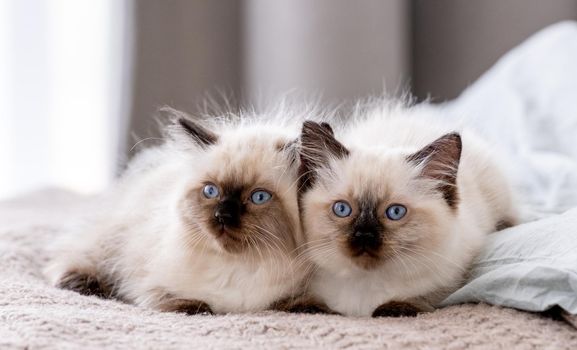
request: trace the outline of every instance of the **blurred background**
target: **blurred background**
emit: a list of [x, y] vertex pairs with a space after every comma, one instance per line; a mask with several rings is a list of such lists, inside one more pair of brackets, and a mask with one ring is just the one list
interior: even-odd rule
[[224, 93], [231, 98], [232, 107], [265, 104], [278, 94], [289, 91], [322, 95], [326, 101], [342, 101], [383, 93], [396, 94], [409, 91], [418, 98], [441, 102], [454, 98], [509, 50], [540, 29], [558, 21], [577, 18], [577, 0], [483, 0], [469, 1], [447, 0], [131, 0], [0, 0], [0, 198], [10, 197], [42, 187], [60, 187], [84, 193], [99, 192], [108, 185], [134, 151], [136, 140], [154, 135], [154, 118], [157, 108], [165, 104], [194, 114], [208, 94]]

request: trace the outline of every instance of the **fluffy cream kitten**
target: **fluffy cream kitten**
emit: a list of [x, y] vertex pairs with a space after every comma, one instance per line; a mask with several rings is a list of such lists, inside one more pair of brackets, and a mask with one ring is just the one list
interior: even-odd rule
[[163, 145], [146, 150], [134, 160], [118, 186], [102, 202], [101, 211], [57, 248], [57, 255], [47, 271], [54, 285], [84, 293], [116, 298], [160, 310], [191, 313], [208, 312], [221, 313], [263, 310], [294, 294], [302, 278], [302, 271], [293, 269], [294, 250], [302, 241], [297, 200], [297, 185], [298, 155], [294, 145], [298, 134], [298, 127], [291, 128], [278, 122], [225, 122], [203, 125], [175, 112], [178, 116], [167, 135], [168, 139]]
[[305, 121], [301, 134], [302, 187], [301, 202], [302, 218], [308, 254], [316, 266], [309, 287], [309, 294], [335, 312], [356, 316], [387, 316], [410, 315], [433, 308], [445, 293], [455, 288], [463, 278], [469, 265], [479, 250], [487, 234], [517, 221], [511, 197], [511, 191], [493, 156], [482, 142], [466, 131], [458, 133], [431, 118], [412, 116], [413, 109], [378, 109], [354, 123], [337, 139], [328, 125]]

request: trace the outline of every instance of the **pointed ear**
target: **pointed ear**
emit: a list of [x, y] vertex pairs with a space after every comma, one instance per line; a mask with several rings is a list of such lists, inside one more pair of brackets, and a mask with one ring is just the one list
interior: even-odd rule
[[439, 184], [438, 188], [442, 193], [449, 206], [455, 208], [458, 203], [458, 191], [456, 183], [459, 164], [461, 155], [462, 147], [461, 136], [457, 133], [449, 133], [439, 138], [415, 153], [406, 158], [410, 162], [422, 166], [421, 176], [432, 179], [439, 180]]
[[332, 128], [329, 123], [323, 122], [319, 124], [321, 125], [320, 126], [325, 129], [326, 132], [333, 136], [334, 136], [334, 132]]
[[198, 144], [201, 146], [209, 146], [214, 144], [218, 141], [218, 137], [216, 134], [202, 126], [198, 123], [193, 121], [186, 117], [179, 117], [176, 121], [176, 123], [185, 133], [188, 136]]
[[166, 128], [166, 135], [171, 138], [180, 142], [189, 143], [192, 141], [196, 146], [206, 147], [216, 143], [218, 140], [218, 135], [203, 126], [201, 122], [195, 120], [186, 113], [167, 106], [159, 108], [159, 112], [162, 117], [171, 121], [170, 125]]
[[299, 173], [301, 180], [300, 190], [303, 191], [309, 188], [314, 183], [316, 175], [316, 170], [329, 164], [330, 160], [335, 158], [339, 159], [348, 156], [349, 152], [346, 147], [334, 138], [334, 134], [332, 129], [328, 123], [318, 123], [310, 121], [305, 121], [303, 125], [300, 138], [301, 143], [300, 152], [301, 163]]

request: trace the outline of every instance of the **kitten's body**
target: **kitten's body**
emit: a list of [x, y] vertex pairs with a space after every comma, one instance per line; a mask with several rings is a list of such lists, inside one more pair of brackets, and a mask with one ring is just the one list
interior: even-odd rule
[[[54, 284], [70, 287], [67, 279], [88, 275], [97, 279], [106, 296], [114, 296], [129, 302], [162, 310], [184, 311], [174, 305], [183, 301], [197, 301], [207, 304], [210, 310], [217, 313], [253, 311], [265, 309], [278, 300], [293, 295], [302, 278], [302, 273], [294, 269], [292, 261], [296, 246], [302, 242], [296, 196], [296, 167], [290, 158], [291, 151], [283, 148], [299, 134], [297, 129], [268, 123], [249, 125], [222, 125], [217, 145], [195, 145], [182, 134], [161, 146], [143, 151], [133, 162], [121, 182], [102, 201], [102, 209], [65, 242], [58, 246], [57, 256], [47, 271]], [[249, 234], [256, 230], [261, 237], [247, 237], [243, 245], [231, 239], [220, 242], [207, 232], [211, 213], [210, 208], [203, 208], [207, 199], [201, 197], [202, 185], [207, 180], [227, 186], [247, 184], [266, 188], [274, 193], [269, 208], [252, 206], [251, 210], [262, 214], [244, 228]], [[237, 248], [230, 250], [224, 247], [229, 243]]]
[[[417, 175], [414, 168], [406, 158], [454, 129], [424, 115], [412, 116], [415, 111], [399, 109], [393, 110], [376, 110], [342, 132], [337, 132], [337, 137], [350, 152], [343, 156], [330, 156], [328, 165], [317, 170], [318, 179], [302, 197], [303, 213], [302, 219], [312, 259], [318, 267], [310, 285], [310, 292], [333, 310], [346, 315], [363, 316], [371, 315], [379, 306], [392, 302], [406, 302], [424, 309], [439, 302], [443, 295], [457, 286], [483, 243], [484, 237], [502, 223], [515, 221], [515, 212], [511, 201], [510, 190], [491, 154], [481, 142], [468, 132], [462, 132], [462, 152], [456, 181], [458, 190], [454, 205], [448, 205], [449, 201], [444, 201], [441, 194], [432, 194], [428, 184]], [[346, 229], [340, 230], [339, 218], [331, 217], [329, 204], [341, 199], [363, 202], [366, 196], [384, 198], [387, 203], [405, 203], [413, 217], [405, 224], [385, 223], [385, 240], [398, 247], [384, 254], [379, 261], [372, 261], [367, 266], [357, 263], [334, 243], [321, 244], [328, 239], [340, 244]], [[404, 237], [395, 236], [396, 229], [403, 232]]]

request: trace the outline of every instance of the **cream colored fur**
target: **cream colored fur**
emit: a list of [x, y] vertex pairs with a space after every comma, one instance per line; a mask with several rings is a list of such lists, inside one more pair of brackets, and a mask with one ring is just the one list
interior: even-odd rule
[[[379, 306], [390, 301], [424, 301], [434, 305], [443, 294], [458, 285], [483, 243], [485, 236], [494, 230], [500, 220], [515, 221], [516, 214], [512, 201], [510, 189], [489, 147], [466, 130], [455, 130], [455, 126], [448, 126], [419, 108], [383, 107], [368, 112], [349, 125], [336, 130], [336, 138], [350, 150], [350, 155], [342, 159], [333, 159], [329, 167], [320, 171], [318, 182], [302, 197], [303, 221], [307, 243], [306, 250], [316, 266], [314, 275], [309, 284], [311, 293], [323, 301], [333, 310], [345, 315], [368, 316]], [[355, 208], [355, 199], [364, 193], [372, 193], [382, 199], [380, 210], [383, 214], [387, 204], [400, 203], [408, 206], [407, 224], [400, 229], [400, 236], [391, 240], [416, 243], [417, 248], [400, 252], [373, 269], [364, 269], [357, 266], [335, 243], [346, 233], [338, 230], [338, 218], [332, 213], [331, 206], [336, 200], [347, 200]], [[460, 131], [463, 144], [457, 182], [460, 200], [456, 211], [452, 211], [438, 192], [433, 190], [435, 182], [419, 178], [419, 169], [405, 161], [406, 156], [415, 152], [450, 131]]]
[[[295, 269], [292, 263], [295, 246], [302, 243], [296, 196], [296, 178], [297, 164], [291, 163], [290, 150], [279, 152], [278, 145], [295, 139], [298, 135], [298, 124], [289, 125], [277, 120], [273, 122], [216, 123], [213, 128], [219, 137], [219, 143], [204, 150], [183, 135], [178, 135], [161, 146], [145, 150], [135, 159], [119, 184], [102, 198], [100, 212], [90, 214], [88, 220], [54, 250], [55, 258], [46, 272], [55, 285], [63, 275], [72, 270], [103, 274], [112, 279], [116, 294], [126, 301], [154, 308], [171, 298], [196, 299], [205, 302], [217, 313], [256, 311], [265, 309], [273, 303], [294, 293], [302, 278], [302, 272]], [[267, 247], [234, 254], [225, 252], [215, 240], [198, 225], [192, 228], [182, 220], [182, 201], [189, 190], [208, 177], [213, 179], [230, 178], [240, 182], [247, 179], [274, 192], [274, 200], [282, 202], [290, 221], [289, 226], [296, 233], [289, 240], [282, 237], [270, 238]]]

